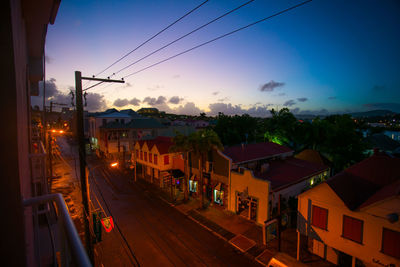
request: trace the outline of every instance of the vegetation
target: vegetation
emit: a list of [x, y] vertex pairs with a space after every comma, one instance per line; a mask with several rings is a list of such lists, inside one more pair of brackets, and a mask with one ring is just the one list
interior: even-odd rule
[[261, 119], [250, 117], [249, 115], [235, 116], [228, 116], [220, 113], [218, 117], [218, 122], [215, 129], [224, 144], [229, 146], [239, 144], [245, 142], [259, 142], [268, 141], [287, 146], [298, 152], [308, 148], [313, 149], [318, 151], [332, 162], [332, 166], [334, 171], [338, 172], [359, 161], [364, 158], [364, 152], [366, 148], [361, 131], [350, 115], [334, 115], [321, 119], [317, 117], [313, 121], [305, 122], [298, 120], [286, 107], [278, 111], [271, 110], [272, 117]]
[[186, 168], [187, 168], [188, 154], [193, 153], [199, 156], [200, 162], [199, 161], [200, 184], [200, 191], [202, 207], [206, 206], [205, 205], [204, 196], [204, 184], [203, 173], [204, 163], [207, 157], [207, 153], [213, 149], [217, 149], [222, 150], [223, 148], [222, 144], [217, 134], [213, 130], [209, 129], [204, 129], [193, 133], [186, 137], [178, 133], [173, 139], [174, 145], [171, 149], [173, 151], [179, 151], [184, 153], [185, 167], [185, 200], [188, 196], [188, 180]]

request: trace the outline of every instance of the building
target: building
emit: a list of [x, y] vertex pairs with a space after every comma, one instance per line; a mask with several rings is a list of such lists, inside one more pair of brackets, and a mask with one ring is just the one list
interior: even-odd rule
[[233, 147], [225, 150], [224, 154], [229, 155], [232, 160], [232, 169], [231, 176], [229, 210], [239, 214], [262, 225], [269, 219], [276, 215], [279, 196], [288, 205], [290, 197], [296, 198], [296, 196], [329, 176], [329, 167], [320, 163], [314, 163], [299, 159], [293, 157], [293, 151], [286, 147], [273, 143], [263, 143]]
[[[49, 195], [45, 165], [46, 155], [43, 144], [44, 136], [43, 131], [40, 135], [32, 125], [31, 106], [30, 97], [39, 93], [38, 83], [44, 79], [44, 67], [45, 61], [44, 50], [46, 33], [49, 24], [54, 24], [60, 3], [59, 0], [38, 1], [6, 0], [1, 3], [2, 17], [0, 15], [2, 59], [0, 63], [2, 76], [2, 89], [0, 94], [1, 112], [7, 115], [7, 125], [1, 133], [3, 143], [4, 157], [2, 157], [2, 177], [0, 181], [1, 210], [5, 219], [1, 222], [2, 235], [1, 252], [3, 264], [17, 266], [37, 266], [51, 265], [43, 259], [49, 256], [59, 254], [63, 265], [68, 262], [77, 265], [86, 266], [90, 265], [79, 237], [66, 209], [65, 202], [60, 195]], [[45, 218], [39, 216], [39, 208], [42, 214], [51, 216], [49, 210], [55, 211], [52, 205], [56, 203], [58, 216], [52, 217], [51, 226], [56, 229], [60, 226], [61, 232], [55, 233], [55, 241], [59, 246], [57, 251], [52, 251], [43, 246], [44, 238], [41, 227], [47, 222]], [[74, 252], [78, 252], [84, 258], [78, 258], [76, 253], [71, 253], [71, 257], [67, 257], [63, 250], [59, 247], [69, 248]], [[39, 203], [44, 205], [45, 209], [39, 207]], [[75, 242], [68, 242], [76, 237]]]
[[172, 138], [168, 137], [161, 137], [161, 136], [154, 139], [138, 141], [135, 143], [134, 150], [132, 154], [132, 161], [135, 162], [135, 179], [137, 179], [138, 173], [146, 180], [151, 183], [155, 184], [162, 188], [169, 190], [174, 190], [173, 195], [177, 195], [175, 191], [183, 191], [182, 187], [184, 174], [184, 162], [181, 153], [174, 152], [170, 152], [170, 149], [173, 145]]
[[384, 153], [375, 151], [374, 155], [352, 166], [323, 183], [301, 194], [298, 198], [298, 258], [300, 258], [302, 249], [307, 249], [313, 253], [335, 264], [342, 266], [400, 266], [400, 223], [399, 219], [400, 209], [400, 159], [391, 157]]

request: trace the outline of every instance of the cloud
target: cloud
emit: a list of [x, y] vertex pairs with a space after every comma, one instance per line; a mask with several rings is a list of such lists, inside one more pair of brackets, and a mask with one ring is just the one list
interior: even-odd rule
[[113, 104], [114, 106], [119, 107], [123, 107], [128, 105], [129, 104], [129, 100], [125, 98], [126, 99], [121, 99], [119, 98], [115, 100]]
[[263, 92], [271, 92], [275, 90], [277, 88], [281, 87], [285, 85], [285, 83], [281, 82], [276, 82], [272, 80], [271, 81], [260, 86], [259, 90]]
[[329, 111], [328, 110], [323, 108], [318, 110], [300, 110], [300, 108], [293, 108], [295, 109], [290, 109], [290, 113], [291, 112], [296, 115], [329, 115]]
[[173, 110], [176, 114], [194, 115], [199, 115], [199, 114], [204, 111], [202, 110], [196, 106], [193, 102], [189, 102], [185, 103], [186, 104], [182, 106], [182, 105], [178, 107]]
[[170, 98], [168, 102], [172, 104], [178, 104], [184, 99], [179, 97], [179, 96], [174, 96]]
[[139, 106], [141, 101], [140, 100], [136, 98], [131, 98], [133, 99], [129, 100], [129, 104], [136, 106]]
[[217, 95], [221, 92], [218, 91], [214, 91], [216, 92], [211, 93], [216, 96]]
[[285, 96], [287, 94], [285, 93], [279, 93], [278, 96]]
[[150, 87], [146, 88], [150, 91], [156, 91], [163, 88], [165, 86], [160, 85], [156, 85], [152, 87]]
[[301, 97], [303, 98], [298, 98], [296, 99], [300, 102], [305, 102], [309, 99], [305, 97]]
[[373, 91], [382, 91], [386, 89], [386, 86], [384, 85], [374, 85], [372, 88]]
[[102, 111], [106, 109], [107, 107], [107, 105], [104, 96], [97, 93], [88, 93], [86, 99], [87, 105], [85, 109], [89, 111]]
[[174, 79], [179, 79], [180, 77], [180, 75], [178, 74], [174, 75], [171, 77]]
[[216, 101], [220, 101], [219, 102], [229, 101], [229, 97], [224, 97], [226, 98], [221, 98]]
[[328, 97], [328, 100], [336, 100], [336, 97], [335, 96], [332, 96]]
[[379, 109], [383, 109], [390, 110], [394, 112], [400, 112], [400, 103], [366, 103], [368, 104], [364, 104], [363, 107], [368, 109], [370, 110]]
[[220, 112], [224, 113], [226, 115], [238, 115], [249, 114], [250, 116], [259, 117], [266, 117], [270, 116], [270, 112], [268, 109], [269, 104], [261, 106], [254, 106], [248, 109], [243, 108], [239, 105], [232, 105], [231, 103], [225, 104], [227, 103], [213, 103], [209, 105], [209, 109], [210, 109], [209, 115], [216, 115]]
[[166, 99], [167, 101], [166, 97], [162, 96], [159, 96], [157, 99], [152, 97], [148, 97], [144, 98], [143, 103], [146, 103], [151, 106], [161, 105], [166, 104]]
[[282, 105], [285, 106], [292, 106], [296, 104], [297, 103], [293, 100], [289, 100], [287, 101]]

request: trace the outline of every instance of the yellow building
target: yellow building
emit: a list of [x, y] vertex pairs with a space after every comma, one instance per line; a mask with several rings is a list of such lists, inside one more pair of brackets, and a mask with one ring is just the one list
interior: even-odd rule
[[358, 164], [354, 165], [323, 183], [305, 192], [298, 196], [298, 259], [301, 258], [302, 249], [307, 249], [313, 253], [335, 264], [342, 266], [400, 266], [400, 224], [399, 220], [400, 208], [400, 159], [390, 157], [381, 153], [376, 154]]

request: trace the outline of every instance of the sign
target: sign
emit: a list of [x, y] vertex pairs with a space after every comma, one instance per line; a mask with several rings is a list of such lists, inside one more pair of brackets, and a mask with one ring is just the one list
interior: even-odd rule
[[106, 231], [106, 232], [110, 232], [114, 227], [114, 225], [112, 217], [110, 216], [111, 217], [106, 217], [101, 219], [101, 222]]

